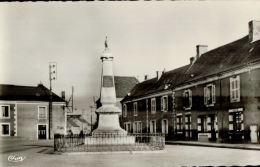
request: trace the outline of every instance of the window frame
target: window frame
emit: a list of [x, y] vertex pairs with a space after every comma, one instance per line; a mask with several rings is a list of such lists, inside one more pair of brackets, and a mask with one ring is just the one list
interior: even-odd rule
[[[207, 84], [204, 88], [204, 105], [207, 107], [214, 106], [214, 105], [216, 102], [216, 87], [212, 82], [211, 84]], [[210, 98], [210, 96], [208, 92], [210, 88], [212, 89], [211, 96]], [[211, 100], [212, 98], [211, 103], [209, 103], [209, 99], [211, 98]]]
[[[241, 90], [240, 80], [240, 76], [238, 74], [237, 76], [231, 77], [230, 80], [230, 101], [231, 103], [236, 102], [240, 102]], [[234, 92], [234, 97], [233, 95]], [[236, 96], [237, 94], [237, 98]]]
[[[184, 104], [183, 103], [183, 108], [186, 110], [191, 110], [192, 106], [192, 91], [189, 89], [185, 90], [184, 89], [183, 95], [183, 99], [184, 97], [185, 98], [185, 94], [188, 92], [189, 98], [189, 106], [187, 107], [186, 108]], [[185, 100], [185, 99], [184, 99], [184, 100]]]
[[[2, 122], [4, 123], [0, 123], [1, 125], [1, 136], [11, 136], [11, 130], [10, 123], [6, 122]], [[9, 134], [7, 135], [3, 134], [2, 128], [4, 128], [2, 126], [4, 125], [8, 125], [9, 127]]]
[[133, 103], [133, 108], [134, 116], [138, 116], [138, 103], [136, 102]]
[[[156, 112], [156, 98], [151, 98], [151, 114], [155, 114]], [[154, 101], [154, 105], [153, 107], [153, 103]], [[154, 109], [154, 110], [153, 111], [153, 109]]]
[[[161, 111], [167, 112], [168, 110], [168, 96], [166, 95], [164, 96], [162, 96], [161, 99]], [[165, 103], [165, 101], [166, 101], [166, 102]]]
[[[150, 124], [149, 131], [150, 133], [155, 134], [157, 133], [156, 120], [150, 120]], [[154, 121], [154, 125], [153, 127], [154, 129], [153, 130], [155, 131], [151, 132], [151, 123], [152, 125]]]
[[183, 118], [182, 117], [184, 116], [180, 115], [177, 115], [176, 118], [176, 127], [177, 133], [180, 132], [182, 132], [183, 128]]
[[133, 133], [142, 133], [142, 121], [136, 121], [134, 122], [133, 123]]
[[[38, 106], [38, 120], [47, 120], [48, 118], [47, 112], [48, 114], [47, 110], [47, 106]], [[45, 108], [45, 118], [40, 118], [40, 108]]]
[[[161, 129], [162, 133], [167, 135], [169, 133], [168, 129], [169, 130], [168, 126], [169, 128], [168, 119], [162, 119], [161, 122]], [[166, 121], [166, 124], [165, 129], [166, 133], [163, 132], [163, 127], [162, 129], [163, 125], [163, 122]]]
[[[10, 112], [11, 114], [10, 109], [10, 105], [0, 105], [1, 109], [0, 110], [0, 119], [10, 119]], [[8, 117], [3, 117], [3, 114], [2, 107], [8, 107]]]
[[[124, 122], [124, 127], [127, 132], [129, 132], [131, 132], [132, 128], [131, 122]], [[126, 126], [129, 125], [130, 125], [130, 129], [128, 129], [128, 131], [127, 130]]]

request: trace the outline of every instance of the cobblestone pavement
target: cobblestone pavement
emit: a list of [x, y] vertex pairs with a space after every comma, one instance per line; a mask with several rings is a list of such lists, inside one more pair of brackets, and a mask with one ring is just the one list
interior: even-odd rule
[[[15, 141], [5, 144], [5, 147], [1, 146], [0, 149], [5, 148], [5, 151], [0, 152], [0, 166], [9, 167], [21, 166], [28, 167], [67, 167], [81, 166], [88, 167], [140, 167], [148, 166], [151, 167], [160, 167], [183, 166], [200, 166], [204, 165], [219, 166], [221, 165], [226, 166], [237, 165], [241, 166], [250, 165], [260, 165], [260, 151], [250, 150], [245, 150], [221, 148], [191, 146], [171, 145], [167, 145], [164, 151], [159, 152], [139, 153], [114, 153], [92, 154], [53, 154], [53, 148], [49, 146], [51, 141], [39, 144], [18, 144], [19, 142], [15, 144], [10, 144]], [[13, 162], [8, 161], [9, 155], [17, 155], [26, 157], [23, 161]], [[12, 149], [8, 150], [8, 145]]]

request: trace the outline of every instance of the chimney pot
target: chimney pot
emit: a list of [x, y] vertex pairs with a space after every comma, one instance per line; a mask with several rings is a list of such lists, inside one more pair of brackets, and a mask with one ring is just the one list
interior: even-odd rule
[[149, 79], [149, 75], [145, 75], [144, 78], [145, 81]]
[[65, 99], [65, 91], [62, 91], [61, 93], [61, 97], [64, 101]]
[[207, 50], [208, 46], [206, 45], [197, 45], [196, 48], [197, 56], [196, 54], [196, 59], [197, 59], [203, 54], [207, 52]]
[[256, 41], [259, 40], [260, 40], [260, 21], [253, 20], [248, 23], [249, 27], [249, 33], [248, 38], [249, 36], [249, 42], [251, 42], [251, 43]]
[[190, 57], [190, 64], [193, 64], [195, 61], [195, 57]]

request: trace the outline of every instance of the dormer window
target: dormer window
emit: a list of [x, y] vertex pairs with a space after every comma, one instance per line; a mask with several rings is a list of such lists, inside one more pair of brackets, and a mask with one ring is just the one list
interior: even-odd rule
[[214, 106], [216, 100], [215, 95], [215, 85], [211, 84], [208, 84], [208, 86], [207, 84], [205, 88], [204, 86], [204, 103], [207, 107], [210, 106]]
[[190, 110], [192, 106], [192, 93], [190, 89], [189, 90], [185, 90], [183, 93], [183, 105], [185, 110]]

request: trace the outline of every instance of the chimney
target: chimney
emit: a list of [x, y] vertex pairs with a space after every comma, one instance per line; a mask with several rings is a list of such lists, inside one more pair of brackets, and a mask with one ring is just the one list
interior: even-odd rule
[[259, 40], [260, 40], [260, 21], [253, 20], [248, 23], [249, 27], [249, 42], [251, 42], [251, 43], [256, 41]]
[[159, 80], [162, 75], [163, 72], [161, 71], [156, 71], [157, 80]]
[[61, 93], [61, 97], [64, 101], [65, 99], [65, 91], [62, 91]]
[[196, 59], [197, 59], [203, 54], [207, 52], [207, 47], [209, 46], [205, 45], [197, 45], [196, 48], [197, 56], [196, 54]]
[[195, 57], [190, 57], [190, 64], [193, 64], [195, 61]]
[[149, 79], [149, 75], [145, 75], [144, 78], [145, 81]]

